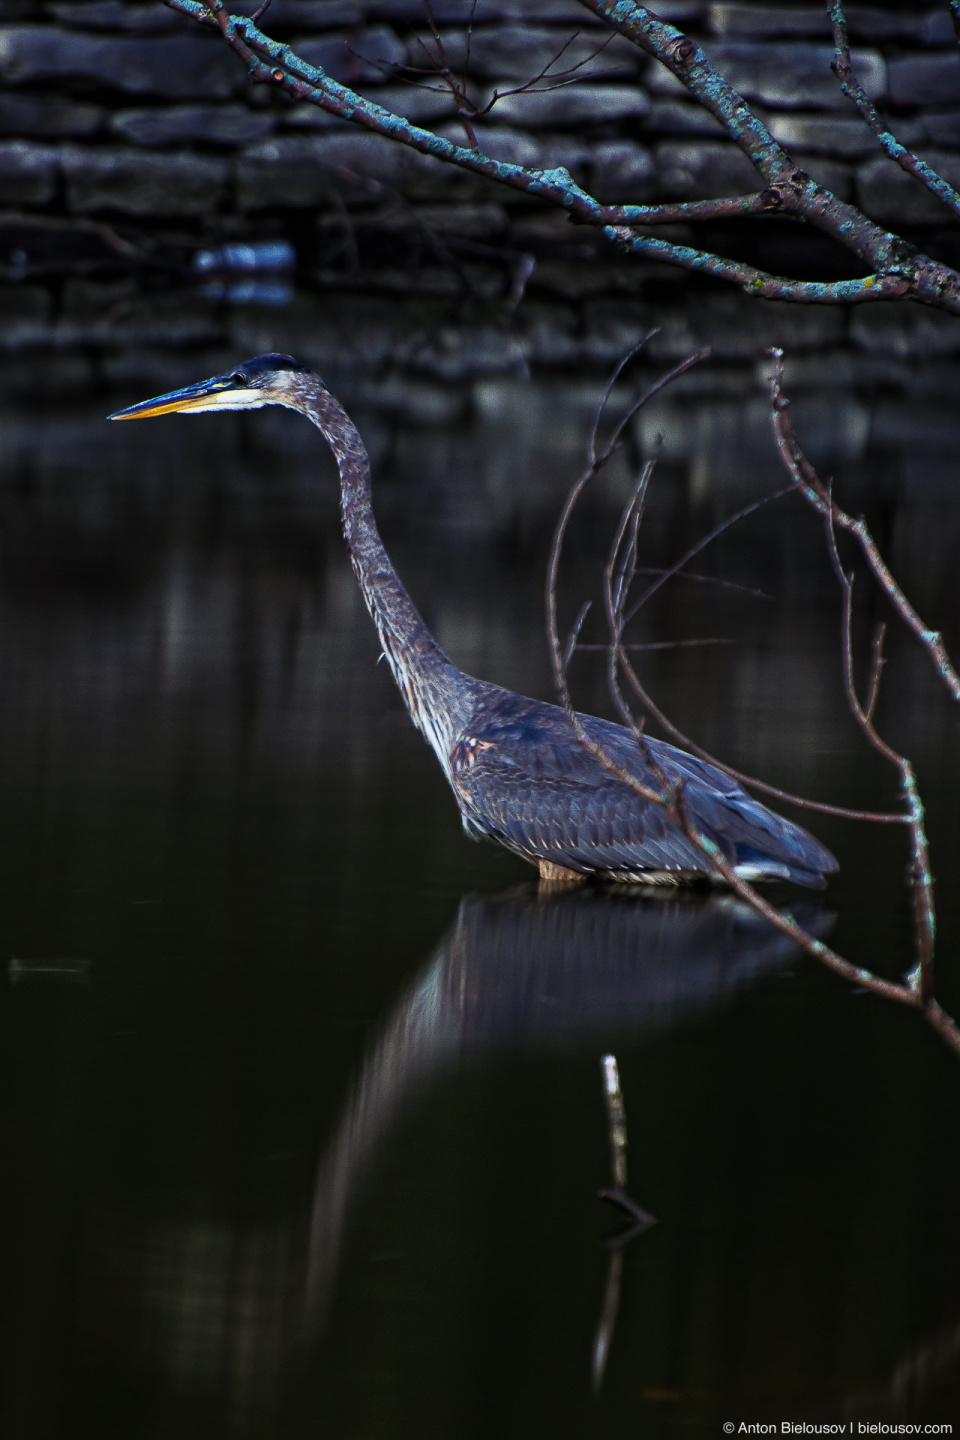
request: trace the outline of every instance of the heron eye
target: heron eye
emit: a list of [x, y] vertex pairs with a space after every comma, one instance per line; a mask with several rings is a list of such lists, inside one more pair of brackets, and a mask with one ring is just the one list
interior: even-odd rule
[[247, 380], [245, 375], [237, 371], [232, 377], [233, 383], [238, 386], [247, 384]]

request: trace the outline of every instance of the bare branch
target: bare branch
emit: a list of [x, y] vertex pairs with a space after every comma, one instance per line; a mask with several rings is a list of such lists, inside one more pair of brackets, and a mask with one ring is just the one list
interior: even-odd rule
[[[762, 588], [746, 585], [718, 576], [684, 570], [669, 576], [671, 578], [713, 586], [737, 592], [749, 597], [771, 602], [775, 598]], [[637, 575], [664, 576], [668, 573], [664, 568], [646, 567], [638, 567]]]
[[660, 572], [657, 581], [649, 587], [633, 605], [626, 617], [627, 622], [633, 618], [649, 600], [667, 581], [680, 573], [687, 563], [727, 530], [767, 504], [777, 500], [792, 492], [793, 486], [786, 486], [779, 490], [750, 503], [721, 522], [707, 535], [686, 551], [672, 567]]
[[886, 663], [883, 653], [883, 647], [886, 630], [886, 623], [880, 623], [876, 628], [873, 645], [873, 657], [870, 682], [868, 689], [865, 710], [868, 719], [872, 721], [878, 700], [883, 667]]
[[960, 214], [960, 194], [928, 164], [901, 144], [888, 129], [864, 90], [853, 69], [842, 0], [828, 0], [828, 12], [832, 27], [836, 56], [832, 64], [844, 94], [852, 101], [886, 153], [907, 173], [919, 180], [940, 200], [955, 212]]
[[[439, 71], [453, 97], [461, 124], [467, 137], [471, 149], [478, 150], [479, 144], [471, 123], [474, 107], [470, 105], [464, 88], [455, 77], [447, 59], [442, 39], [435, 21], [430, 0], [422, 0], [440, 63]], [[417, 36], [417, 42], [429, 57], [429, 52], [423, 41]]]
[[[733, 283], [751, 296], [809, 303], [847, 304], [908, 296], [953, 313], [960, 313], [960, 274], [927, 256], [818, 185], [784, 152], [738, 94], [722, 78], [699, 47], [634, 0], [579, 0], [587, 9], [669, 67], [755, 164], [771, 196], [760, 201], [747, 197], [720, 203], [736, 214], [769, 208], [804, 220], [827, 233], [862, 260], [870, 273], [854, 280], [797, 281], [628, 228], [630, 224], [652, 224], [679, 217], [674, 207], [606, 207], [575, 182], [566, 169], [537, 170], [493, 159], [477, 147], [466, 148], [418, 126], [331, 79], [322, 69], [308, 64], [287, 47], [269, 39], [246, 17], [228, 15], [220, 0], [164, 0], [170, 8], [206, 24], [215, 24], [255, 81], [273, 83], [298, 100], [304, 100], [404, 146], [498, 182], [567, 211], [576, 221], [603, 228], [604, 234], [633, 253]], [[708, 206], [718, 202], [701, 202], [700, 218], [712, 218]], [[698, 218], [696, 209], [682, 218]]]
[[[477, 117], [489, 114], [500, 100], [512, 96], [527, 93], [546, 93], [576, 82], [580, 70], [590, 63], [605, 50], [614, 38], [613, 32], [592, 52], [566, 69], [550, 76], [550, 72], [566, 51], [579, 37], [580, 32], [574, 32], [536, 76], [518, 86], [502, 91], [494, 90], [492, 97], [484, 108], [476, 112]], [[541, 84], [549, 77], [551, 84]]]
[[[887, 296], [896, 293], [896, 280], [905, 281], [904, 293], [953, 311], [960, 310], [960, 274], [948, 279], [943, 267], [812, 180], [781, 147], [743, 99], [721, 76], [702, 49], [692, 40], [636, 0], [578, 0], [587, 9], [667, 67], [707, 111], [718, 120], [732, 140], [754, 164], [767, 186], [779, 193], [784, 211], [801, 217], [858, 255], [874, 272], [845, 293], [825, 295], [814, 289], [806, 296], [788, 292], [782, 298], [851, 302], [863, 298], [860, 288]], [[947, 284], [950, 296], [935, 297], [937, 282]], [[709, 269], [723, 278], [738, 280], [737, 274]], [[773, 294], [769, 287], [754, 293]], [[703, 263], [687, 267], [710, 269]]]
[[612, 225], [651, 225], [720, 219], [757, 214], [783, 213], [785, 209], [783, 198], [778, 191], [771, 189], [743, 196], [671, 204], [606, 206], [604, 218]]
[[578, 639], [582, 626], [591, 607], [591, 603], [588, 599], [582, 606], [571, 630], [563, 654], [563, 664], [566, 669], [569, 665], [574, 650], [588, 648], [578, 645]]
[[[829, 545], [845, 590], [844, 663], [852, 706], [879, 750], [892, 756], [900, 771], [902, 792], [906, 801], [914, 853], [913, 889], [917, 926], [917, 964], [906, 984], [889, 981], [862, 967], [858, 967], [803, 929], [790, 914], [777, 910], [742, 877], [717, 844], [692, 823], [685, 803], [683, 782], [672, 787], [652, 760], [641, 733], [619, 692], [616, 660], [623, 655], [616, 642], [618, 618], [613, 582], [615, 567], [609, 561], [605, 573], [605, 601], [611, 637], [611, 694], [645, 753], [661, 789], [655, 790], [613, 760], [602, 747], [589, 738], [573, 705], [557, 629], [557, 578], [564, 537], [577, 498], [611, 453], [610, 446], [572, 486], [556, 529], [550, 555], [547, 583], [547, 629], [558, 695], [579, 743], [607, 770], [640, 797], [661, 807], [735, 894], [806, 953], [819, 960], [840, 977], [879, 996], [916, 1009], [960, 1057], [960, 1029], [935, 1000], [932, 991], [934, 912], [922, 807], [910, 763], [890, 750], [875, 732], [853, 689], [850, 635], [850, 606], [853, 586], [839, 562], [833, 529], [834, 502], [825, 495]], [[611, 555], [615, 558], [626, 527], [623, 516]], [[591, 457], [595, 455], [598, 414], [590, 444]], [[808, 461], [796, 459], [797, 467], [813, 474]], [[817, 481], [818, 490], [807, 487], [819, 500], [824, 487]]]
[[[832, 484], [825, 486], [800, 448], [787, 417], [788, 402], [782, 394], [782, 353], [774, 352], [774, 368], [770, 386], [773, 422], [782, 458], [797, 482], [803, 496], [824, 521], [829, 554], [843, 594], [842, 651], [844, 686], [849, 706], [870, 745], [897, 770], [912, 845], [911, 874], [916, 936], [916, 966], [909, 986], [923, 1004], [933, 1004], [933, 961], [936, 921], [924, 811], [911, 762], [896, 751], [878, 734], [872, 719], [879, 676], [881, 635], [874, 645], [874, 676], [866, 707], [861, 703], [854, 684], [852, 630], [854, 576], [843, 567], [838, 551], [836, 531], [838, 525], [857, 536], [876, 581], [890, 594], [896, 607], [929, 650], [930, 644], [923, 639], [930, 634], [895, 582], [862, 521], [855, 522], [833, 501]], [[948, 679], [939, 663], [940, 673]]]
[[[621, 644], [620, 649], [627, 652], [647, 652], [720, 645], [729, 645], [735, 642], [729, 637], [704, 637], [660, 642]], [[575, 652], [608, 652], [610, 647], [609, 643], [603, 644], [582, 643], [578, 642], [573, 648]], [[570, 658], [568, 654], [567, 664]]]
[[831, 526], [845, 530], [856, 538], [875, 579], [887, 595], [899, 615], [930, 655], [939, 674], [953, 699], [960, 702], [960, 678], [947, 653], [940, 634], [926, 626], [895, 580], [881, 555], [863, 518], [855, 520], [835, 503], [803, 454], [794, 434], [782, 390], [783, 352], [775, 348], [769, 352], [773, 362], [770, 388], [774, 431], [781, 457], [804, 499], [825, 519], [829, 517]]
[[865, 811], [833, 805], [794, 794], [739, 770], [715, 756], [678, 728], [656, 703], [645, 688], [625, 652], [629, 647], [620, 646], [621, 667], [639, 702], [660, 727], [678, 744], [740, 783], [778, 800], [806, 809], [848, 820], [890, 824], [907, 824], [906, 818], [902, 813]]

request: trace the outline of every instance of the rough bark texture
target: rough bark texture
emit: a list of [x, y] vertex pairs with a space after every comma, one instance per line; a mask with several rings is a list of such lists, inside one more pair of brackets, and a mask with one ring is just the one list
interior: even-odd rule
[[[343, 264], [345, 207], [360, 254], [386, 246], [432, 245], [437, 261], [449, 235], [554, 258], [571, 249], [569, 225], [544, 221], [534, 234], [527, 205], [479, 177], [459, 173], [248, 80], [220, 38], [157, 3], [82, 0], [68, 5], [9, 0], [0, 9], [0, 253], [66, 263], [71, 247], [44, 222], [95, 216], [135, 243], [147, 230], [156, 249], [158, 225], [199, 247], [215, 236], [249, 240], [286, 234], [308, 262]], [[741, 152], [665, 66], [647, 57], [624, 35], [610, 36], [599, 15], [610, 6], [561, 0], [479, 0], [470, 51], [471, 96], [481, 102], [548, 66], [567, 43], [555, 71], [578, 65], [573, 86], [506, 97], [475, 128], [482, 147], [492, 158], [550, 172], [560, 166], [605, 204], [705, 201], [757, 189], [755, 175]], [[880, 226], [907, 227], [935, 245], [951, 219], [921, 184], [886, 157], [832, 74], [829, 18], [820, 8], [674, 0], [654, 8], [700, 46], [812, 181], [862, 208]], [[273, 0], [262, 27], [335, 80], [462, 144], [455, 100], [434, 78], [426, 90], [403, 82], [395, 67], [423, 65], [431, 37], [420, 0]], [[882, 10], [852, 6], [847, 17], [858, 80], [903, 144], [915, 147], [954, 185], [960, 183], [960, 61], [946, 9], [902, 3]], [[464, 63], [467, 4], [452, 0], [433, 9], [451, 66]], [[780, 257], [803, 246], [767, 221], [760, 227]], [[183, 254], [170, 240], [164, 261]], [[474, 223], [476, 206], [486, 206], [479, 230]], [[104, 262], [118, 256], [104, 238]], [[698, 228], [693, 243], [715, 238]]]

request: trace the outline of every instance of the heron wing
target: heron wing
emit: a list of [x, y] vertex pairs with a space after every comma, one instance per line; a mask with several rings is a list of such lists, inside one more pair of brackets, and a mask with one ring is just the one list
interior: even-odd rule
[[[562, 709], [499, 691], [476, 711], [469, 730], [458, 740], [453, 757], [454, 783], [468, 824], [530, 859], [544, 859], [580, 871], [706, 871], [709, 866], [661, 806], [643, 797], [611, 773], [576, 738]], [[594, 717], [580, 716], [587, 734], [615, 763], [653, 791], [663, 786], [647, 757], [659, 767], [671, 786], [683, 780], [686, 807], [693, 823], [718, 846], [730, 862], [814, 885], [837, 864], [829, 852], [804, 830], [764, 807], [723, 772], [664, 742], [650, 739], [641, 746], [627, 728]]]

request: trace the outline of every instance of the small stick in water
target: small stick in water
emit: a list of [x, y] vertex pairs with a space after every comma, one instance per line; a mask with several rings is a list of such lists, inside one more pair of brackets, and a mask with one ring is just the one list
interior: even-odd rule
[[593, 1349], [592, 1376], [595, 1392], [601, 1387], [614, 1332], [619, 1305], [625, 1246], [631, 1240], [656, 1223], [655, 1218], [636, 1204], [627, 1192], [627, 1127], [625, 1110], [616, 1056], [610, 1054], [600, 1057], [608, 1117], [608, 1129], [611, 1161], [612, 1187], [598, 1192], [600, 1198], [615, 1206], [628, 1216], [628, 1223], [603, 1240], [609, 1250], [609, 1262], [603, 1301]]

